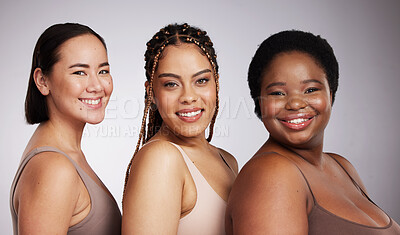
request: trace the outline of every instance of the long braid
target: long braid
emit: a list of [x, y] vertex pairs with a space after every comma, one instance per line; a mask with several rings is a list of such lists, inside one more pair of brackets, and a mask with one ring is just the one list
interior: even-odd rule
[[[123, 196], [125, 195], [126, 186], [128, 181], [133, 159], [136, 154], [139, 150], [141, 144], [143, 145], [155, 135], [162, 125], [162, 119], [157, 109], [153, 109], [154, 105], [153, 82], [154, 77], [158, 64], [159, 59], [162, 57], [162, 53], [166, 46], [171, 45], [178, 45], [181, 43], [191, 43], [196, 44], [207, 57], [212, 65], [216, 84], [216, 107], [209, 128], [209, 135], [206, 141], [210, 142], [212, 138], [214, 125], [219, 109], [219, 80], [217, 58], [213, 45], [206, 31], [203, 31], [198, 28], [189, 26], [186, 22], [185, 24], [171, 24], [163, 28], [153, 36], [151, 40], [147, 42], [147, 49], [145, 53], [145, 72], [147, 80], [149, 84], [145, 97], [145, 105], [139, 137], [134, 154], [128, 165], [126, 173]], [[147, 117], [149, 117], [148, 125], [146, 130]]]

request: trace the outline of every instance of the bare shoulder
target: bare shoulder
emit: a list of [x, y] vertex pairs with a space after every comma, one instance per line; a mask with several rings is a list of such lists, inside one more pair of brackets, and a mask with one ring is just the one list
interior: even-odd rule
[[[278, 185], [292, 187], [290, 186], [295, 185], [304, 180], [299, 170], [293, 162], [287, 158], [283, 156], [276, 153], [272, 153], [257, 154], [247, 162], [241, 170], [233, 187], [247, 188], [258, 187], [257, 185], [266, 185], [271, 186]], [[278, 190], [283, 189], [282, 187], [277, 187], [274, 191]], [[269, 186], [262, 190], [268, 190]], [[253, 182], [250, 184], [247, 182]]]
[[26, 179], [30, 181], [40, 180], [41, 186], [54, 183], [59, 184], [68, 183], [67, 185], [79, 182], [79, 176], [73, 163], [67, 158], [63, 154], [55, 152], [42, 152], [33, 157], [27, 164], [24, 169], [21, 175], [20, 181]]
[[344, 157], [340, 155], [333, 153], [326, 153], [329, 155], [339, 162], [345, 169], [350, 175], [357, 183], [363, 190], [365, 193], [366, 191], [366, 189], [357, 171], [353, 165]]
[[149, 143], [143, 146], [133, 158], [132, 165], [130, 171], [131, 172], [127, 183], [127, 194], [130, 194], [131, 189], [141, 185], [144, 187], [148, 187], [145, 185], [158, 185], [158, 180], [169, 178], [175, 182], [183, 183], [184, 179], [185, 171], [184, 172], [186, 166], [180, 150], [170, 142], [162, 140], [158, 140]]
[[334, 153], [326, 153], [329, 155], [339, 162], [342, 166], [346, 168], [346, 170], [351, 171], [355, 171], [355, 169], [353, 165], [344, 157], [338, 154]]
[[[277, 234], [291, 234], [306, 229], [307, 217], [307, 209], [308, 189], [304, 179], [299, 170], [293, 162], [287, 158], [276, 153], [264, 153], [255, 156], [247, 162], [240, 172], [233, 186], [228, 203], [227, 215], [235, 226], [234, 231], [240, 234], [248, 232], [252, 234], [258, 234], [262, 231], [270, 231]], [[277, 225], [283, 223], [293, 224], [283, 229]]]
[[154, 141], [143, 146], [134, 157], [133, 165], [142, 165], [146, 168], [149, 163], [153, 167], [161, 167], [167, 164], [171, 167], [172, 166], [182, 165], [183, 161], [182, 155], [179, 149], [170, 142], [162, 140], [157, 140], [159, 141]]
[[[51, 152], [44, 152], [36, 155], [28, 162], [21, 174], [15, 193], [15, 199], [14, 203], [16, 210], [20, 213], [19, 217], [24, 218], [36, 214], [42, 215], [34, 218], [38, 220], [52, 217], [59, 213], [67, 215], [63, 224], [68, 225], [77, 201], [79, 197], [80, 183], [80, 178], [72, 162], [63, 155], [59, 153]], [[33, 220], [27, 220], [32, 222]]]
[[238, 173], [238, 165], [237, 161], [235, 157], [225, 150], [221, 148], [217, 148], [219, 152], [223, 155], [224, 159], [225, 160], [226, 160], [228, 164], [237, 175]]

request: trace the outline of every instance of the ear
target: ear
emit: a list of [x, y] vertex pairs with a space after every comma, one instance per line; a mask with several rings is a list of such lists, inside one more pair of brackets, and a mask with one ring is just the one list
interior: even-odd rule
[[38, 89], [41, 93], [42, 95], [46, 96], [49, 94], [50, 90], [48, 85], [48, 81], [46, 77], [44, 75], [41, 69], [42, 68], [36, 68], [33, 74], [33, 78]]

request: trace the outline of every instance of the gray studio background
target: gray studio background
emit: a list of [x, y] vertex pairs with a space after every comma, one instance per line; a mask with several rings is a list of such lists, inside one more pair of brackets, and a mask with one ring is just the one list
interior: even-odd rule
[[220, 67], [221, 109], [212, 143], [225, 149], [235, 155], [241, 167], [246, 162], [267, 138], [268, 134], [253, 112], [253, 102], [249, 94], [246, 80], [248, 64], [258, 45], [270, 34], [287, 29], [299, 29], [319, 34], [326, 38], [335, 50], [340, 66], [339, 88], [331, 119], [325, 133], [325, 150], [338, 153], [348, 158], [357, 169], [373, 200], [398, 222], [400, 222], [400, 155], [400, 127], [399, 123], [400, 79], [400, 1], [335, 0], [271, 1], [264, 0], [186, 1], [85, 1], [0, 1], [0, 105], [1, 109], [0, 156], [0, 234], [12, 234], [9, 207], [9, 189], [24, 148], [36, 126], [26, 125], [24, 119], [24, 101], [30, 69], [32, 52], [37, 39], [44, 29], [55, 23], [68, 22], [77, 22], [88, 25], [105, 38], [108, 47], [111, 70], [114, 80], [114, 89], [105, 120], [99, 125], [88, 125], [85, 130], [82, 146], [88, 161], [121, 205], [124, 174], [135, 147], [143, 111], [144, 81], [144, 59], [145, 44], [158, 29], [171, 22], [187, 23], [206, 29], [214, 42]]

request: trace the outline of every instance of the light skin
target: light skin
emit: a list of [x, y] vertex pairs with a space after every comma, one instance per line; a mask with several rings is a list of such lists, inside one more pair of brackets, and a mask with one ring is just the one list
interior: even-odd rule
[[265, 234], [265, 230], [270, 234], [308, 234], [308, 215], [312, 211], [314, 203], [312, 196], [304, 178], [299, 169], [303, 172], [309, 183], [318, 204], [335, 215], [350, 221], [364, 225], [380, 227], [386, 226], [389, 222], [389, 218], [378, 208], [367, 200], [354, 185], [348, 176], [332, 157], [340, 162], [362, 189], [366, 192], [365, 188], [353, 166], [344, 158], [333, 153], [331, 157], [322, 151], [324, 130], [329, 120], [331, 109], [331, 93], [324, 71], [309, 54], [293, 51], [291, 52], [278, 54], [268, 67], [262, 77], [260, 104], [263, 122], [270, 134], [269, 138], [248, 163], [242, 169], [234, 185], [229, 199], [226, 220], [226, 228], [227, 234]]
[[[146, 145], [135, 155], [132, 166], [123, 203], [122, 234], [177, 234], [179, 220], [191, 212], [196, 203], [197, 194], [195, 184], [180, 152], [167, 141], [180, 145], [213, 189], [226, 202], [238, 169], [236, 160], [228, 153], [209, 144], [205, 138], [205, 130], [210, 122], [215, 110], [216, 98], [216, 85], [212, 67], [209, 61], [195, 44], [181, 44], [177, 46], [171, 44], [165, 48], [154, 77], [153, 88], [155, 102], [163, 120], [161, 130], [150, 140], [157, 140]], [[223, 162], [219, 154], [223, 156], [233, 171]]]
[[[87, 34], [75, 37], [68, 40], [60, 46], [59, 51], [60, 57], [58, 62], [54, 64], [51, 72], [45, 76], [39, 67], [34, 71], [34, 79], [39, 90], [46, 98], [49, 114], [49, 120], [40, 124], [31, 138], [24, 152], [23, 157], [33, 149], [42, 146], [53, 146], [68, 154], [92, 179], [112, 197], [107, 188], [103, 185], [89, 165], [81, 149], [81, 140], [83, 129], [86, 123], [96, 124], [104, 119], [105, 108], [107, 104], [113, 88], [108, 62], [107, 53], [102, 43], [95, 36]], [[58, 153], [50, 152], [43, 152], [31, 159], [24, 169], [18, 182], [14, 196], [14, 204], [18, 217], [18, 226], [19, 234], [66, 234], [70, 227], [82, 221], [89, 213], [91, 206], [90, 198], [86, 188], [72, 163], [64, 156]]]

